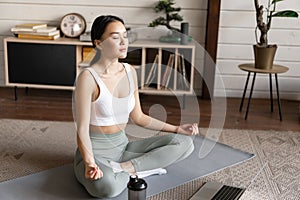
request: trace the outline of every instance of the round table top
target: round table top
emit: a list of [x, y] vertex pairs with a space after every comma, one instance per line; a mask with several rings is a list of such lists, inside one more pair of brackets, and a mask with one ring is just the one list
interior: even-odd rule
[[265, 73], [271, 74], [284, 73], [288, 71], [289, 69], [288, 67], [280, 65], [274, 64], [272, 68], [273, 69], [262, 69], [256, 68], [254, 67], [254, 63], [243, 63], [245, 64], [240, 64], [239, 67], [240, 69], [248, 72]]

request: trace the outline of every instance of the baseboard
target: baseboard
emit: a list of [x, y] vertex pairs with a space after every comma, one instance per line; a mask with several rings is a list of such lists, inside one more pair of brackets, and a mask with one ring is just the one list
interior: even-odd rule
[[[290, 100], [300, 101], [300, 95], [299, 93], [289, 92], [280, 92], [280, 99], [283, 100], [283, 99]], [[226, 90], [226, 97], [241, 98], [242, 98], [243, 92], [243, 90]], [[270, 98], [270, 94], [269, 91], [253, 91], [252, 98], [261, 98], [268, 99]], [[224, 91], [222, 90], [215, 89], [214, 94], [215, 97], [224, 97]], [[273, 91], [273, 98], [277, 98], [276, 93], [276, 91]], [[247, 99], [249, 95], [249, 91], [248, 89], [246, 96]]]

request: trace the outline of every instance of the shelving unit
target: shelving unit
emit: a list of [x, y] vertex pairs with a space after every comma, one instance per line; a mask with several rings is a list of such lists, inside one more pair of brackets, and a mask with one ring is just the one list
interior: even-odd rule
[[[15, 37], [4, 38], [5, 74], [5, 80], [6, 86], [20, 87], [58, 89], [74, 89], [74, 83], [78, 75], [82, 69], [79, 64], [83, 62], [83, 47], [90, 47], [93, 45], [89, 42], [82, 42], [76, 39], [60, 38], [56, 40], [41, 40], [19, 39]], [[186, 45], [163, 43], [156, 41], [151, 41], [139, 40], [130, 44], [128, 55], [124, 62], [134, 65], [139, 65], [138, 70], [139, 87], [139, 92], [143, 93], [164, 95], [183, 94], [193, 94], [194, 72], [195, 46], [193, 43]], [[185, 77], [190, 86], [185, 89], [178, 88], [178, 79], [176, 78], [179, 72], [177, 67], [179, 62], [178, 57], [181, 53], [184, 57], [184, 62], [187, 73]], [[173, 72], [170, 78], [170, 86], [166, 89], [161, 86], [161, 80], [169, 58], [170, 54], [174, 54], [174, 61]], [[157, 54], [157, 67], [155, 73], [155, 87], [146, 87], [145, 82], [153, 62]]]
[[[140, 83], [139, 82], [140, 87], [139, 92], [143, 93], [154, 94], [168, 95], [179, 94], [193, 94], [194, 74], [195, 46], [195, 44], [191, 43], [187, 45], [176, 44], [170, 43], [163, 43], [155, 41], [150, 41], [140, 40], [130, 44], [128, 56], [128, 60], [131, 60], [131, 52], [137, 51], [141, 51], [140, 66], [140, 71], [139, 75]], [[150, 71], [154, 64], [155, 58], [157, 54], [157, 66], [155, 76], [154, 87], [148, 87], [146, 82]], [[171, 84], [167, 88], [161, 87], [161, 83], [166, 67], [171, 67], [172, 71], [170, 81]], [[187, 74], [181, 76], [178, 71], [179, 61], [178, 56], [183, 55], [184, 59], [185, 67]], [[187, 89], [182, 89], [178, 87], [178, 83], [179, 79], [177, 79], [178, 75], [180, 75], [180, 78], [185, 78], [189, 85]], [[173, 54], [174, 56], [174, 66], [168, 66], [169, 57]]]

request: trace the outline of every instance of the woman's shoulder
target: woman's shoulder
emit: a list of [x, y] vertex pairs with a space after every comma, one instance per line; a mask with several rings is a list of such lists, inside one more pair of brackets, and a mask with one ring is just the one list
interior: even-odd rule
[[136, 67], [127, 63], [123, 63], [126, 67], [126, 64], [129, 70], [130, 70], [129, 73], [130, 74], [131, 74], [132, 79], [131, 79], [134, 83], [135, 88], [139, 87], [138, 86], [138, 79], [136, 69]]
[[92, 83], [94, 82], [94, 78], [89, 69], [87, 68], [86, 68], [82, 70], [79, 74], [77, 78], [77, 84], [80, 83], [84, 82], [87, 83]]
[[127, 66], [127, 69], [135, 73], [136, 73], [136, 70], [134, 66], [128, 63], [122, 63], [126, 68]]
[[83, 79], [88, 78], [92, 78], [92, 75], [89, 68], [86, 68], [84, 69], [79, 73], [78, 78], [85, 78]]

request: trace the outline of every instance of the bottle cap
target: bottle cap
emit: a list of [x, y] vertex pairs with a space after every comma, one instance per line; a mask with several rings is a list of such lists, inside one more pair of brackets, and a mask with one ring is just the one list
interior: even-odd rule
[[131, 175], [130, 178], [130, 179], [127, 185], [127, 188], [130, 190], [138, 191], [143, 190], [147, 188], [147, 184], [145, 180], [143, 179], [137, 178], [139, 177], [135, 175]]

